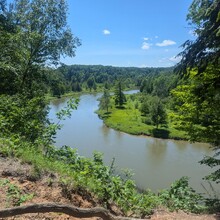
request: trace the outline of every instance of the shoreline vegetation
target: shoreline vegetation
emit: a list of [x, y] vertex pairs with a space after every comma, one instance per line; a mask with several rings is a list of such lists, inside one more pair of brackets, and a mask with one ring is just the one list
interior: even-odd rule
[[[122, 108], [117, 108], [112, 104], [110, 109], [107, 111], [100, 108], [95, 112], [103, 121], [106, 126], [119, 131], [124, 132], [128, 134], [139, 136], [143, 135], [144, 136], [148, 136], [158, 138], [167, 139], [180, 140], [184, 140], [188, 141], [189, 139], [187, 135], [184, 131], [178, 130], [174, 128], [174, 125], [170, 119], [168, 119], [168, 123], [164, 126], [156, 127], [149, 122], [147, 123], [145, 122], [145, 118], [138, 109], [137, 102], [132, 101], [132, 95], [125, 95], [128, 101], [124, 104]], [[115, 97], [111, 97], [111, 102], [113, 103]]]
[[[137, 204], [133, 207], [129, 208], [133, 211], [128, 211], [130, 218], [122, 217], [127, 215], [125, 211], [113, 201], [110, 202], [104, 201], [100, 198], [101, 194], [95, 194], [85, 189], [83, 185], [76, 185], [77, 181], [73, 179], [73, 175], [69, 175], [62, 173], [69, 169], [65, 163], [61, 161], [57, 161], [54, 165], [52, 161], [44, 158], [37, 152], [34, 159], [34, 153], [29, 150], [26, 153], [20, 149], [20, 154], [19, 158], [8, 157], [4, 154], [0, 153], [0, 185], [2, 190], [0, 204], [0, 220], [7, 216], [12, 216], [19, 209], [19, 219], [42, 219], [46, 218], [73, 219], [78, 219], [77, 216], [81, 215], [81, 211], [85, 208], [89, 213], [98, 207], [103, 207], [101, 209], [118, 219], [130, 219], [139, 218], [164, 219], [169, 219], [175, 217], [177, 219], [202, 219], [213, 220], [219, 217], [215, 214], [208, 214], [213, 211], [200, 211], [203, 213], [192, 214], [188, 211], [174, 211], [177, 207], [170, 211], [163, 202], [167, 197], [165, 189], [160, 196], [154, 194], [149, 191], [144, 193], [142, 199], [144, 199], [145, 203], [142, 201], [142, 209], [138, 209]], [[47, 213], [40, 213], [40, 210], [36, 210], [37, 214], [32, 213], [21, 216], [22, 213], [28, 213], [28, 211], [21, 211], [29, 207], [34, 205], [35, 206], [40, 206], [43, 204], [52, 206], [61, 204], [62, 207], [71, 207], [77, 210], [78, 214], [74, 212], [69, 213], [63, 212], [61, 208], [57, 214], [51, 210]], [[188, 180], [183, 178], [175, 183], [181, 184], [186, 192], [192, 192], [189, 187], [186, 187], [182, 185]], [[84, 162], [88, 162], [101, 168], [101, 164], [98, 165], [96, 159], [94, 158], [93, 162], [84, 158]], [[123, 197], [127, 196], [129, 200], [126, 201], [131, 205], [131, 194], [125, 194], [127, 195], [122, 194]], [[129, 181], [124, 186], [128, 191], [128, 187], [132, 188], [133, 187], [128, 185]], [[0, 142], [5, 147], [4, 143], [0, 138]], [[175, 189], [177, 185], [173, 184], [172, 188]], [[84, 171], [84, 175], [78, 174], [85, 177], [87, 175]], [[95, 173], [99, 170], [95, 168]], [[27, 157], [30, 152], [30, 158]], [[123, 208], [126, 208], [126, 202], [125, 204]], [[196, 213], [199, 209], [195, 209]], [[69, 214], [69, 216], [64, 214], [63, 213]], [[193, 203], [191, 199], [191, 206]], [[141, 217], [140, 216], [140, 212], [142, 212]], [[75, 216], [74, 218], [70, 216]]]
[[[20, 140], [16, 143], [9, 138], [0, 138], [0, 158], [7, 167], [4, 173], [4, 166], [0, 166], [3, 170], [0, 174], [5, 176], [0, 182], [0, 186], [3, 187], [8, 194], [5, 195], [5, 199], [11, 207], [15, 207], [17, 203], [21, 206], [37, 199], [39, 192], [29, 190], [24, 192], [16, 182], [6, 178], [14, 175], [20, 177], [24, 183], [31, 181], [32, 185], [44, 181], [44, 186], [53, 187], [58, 186], [62, 192], [62, 196], [67, 199], [72, 204], [75, 198], [74, 194], [79, 195], [86, 200], [91, 202], [95, 206], [100, 205], [108, 210], [112, 213], [117, 215], [141, 218], [149, 217], [154, 214], [157, 209], [163, 210], [176, 211], [181, 210], [185, 213], [196, 213], [200, 215], [216, 213], [219, 203], [211, 198], [207, 199], [190, 187], [188, 181], [190, 180], [186, 177], [183, 177], [171, 184], [170, 188], [162, 190], [158, 193], [154, 193], [148, 189], [140, 192], [131, 177], [131, 173], [123, 173], [119, 174], [115, 172], [114, 162], [109, 166], [104, 165], [101, 153], [95, 152], [92, 158], [88, 158], [78, 155], [77, 150], [66, 146], [59, 149], [51, 146], [47, 150], [46, 154], [29, 143]], [[25, 167], [24, 174], [20, 165], [13, 166], [13, 170], [9, 167], [8, 163], [12, 164], [11, 160], [21, 164]], [[11, 188], [19, 193], [14, 194]], [[209, 205], [211, 200], [213, 201], [212, 206]], [[82, 207], [78, 203], [77, 207]]]

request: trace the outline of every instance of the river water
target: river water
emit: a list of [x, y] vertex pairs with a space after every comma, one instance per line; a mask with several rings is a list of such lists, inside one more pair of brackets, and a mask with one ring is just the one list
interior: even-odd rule
[[[57, 134], [55, 145], [59, 147], [63, 145], [67, 145], [73, 148], [77, 148], [80, 155], [88, 157], [92, 157], [94, 151], [98, 151], [103, 153], [104, 161], [106, 165], [110, 165], [113, 158], [115, 158], [115, 165], [118, 170], [123, 169], [130, 169], [134, 174], [133, 178], [135, 179], [137, 186], [143, 189], [147, 189], [148, 188], [154, 191], [168, 187], [174, 181], [183, 176], [190, 176], [190, 185], [198, 191], [201, 192], [205, 192], [201, 184], [208, 185], [201, 179], [211, 171], [207, 166], [198, 163], [203, 157], [205, 155], [211, 155], [212, 152], [208, 144], [200, 143], [196, 143], [190, 144], [189, 142], [183, 141], [167, 140], [141, 136], [135, 136], [116, 131], [105, 126], [102, 121], [95, 112], [98, 108], [98, 102], [97, 100], [101, 94], [87, 94], [81, 96], [79, 105], [77, 110], [74, 110], [71, 117], [62, 122], [63, 127]], [[56, 122], [56, 113], [65, 106], [67, 99], [59, 99], [51, 102], [49, 116], [52, 121]], [[130, 91], [130, 93], [134, 93], [136, 91]]]

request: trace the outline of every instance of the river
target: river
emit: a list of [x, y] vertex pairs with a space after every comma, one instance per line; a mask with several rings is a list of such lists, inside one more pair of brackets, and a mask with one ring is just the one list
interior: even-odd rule
[[[130, 169], [134, 174], [133, 178], [134, 178], [138, 187], [145, 189], [149, 188], [154, 191], [168, 187], [174, 181], [183, 176], [190, 176], [190, 185], [198, 191], [200, 192], [204, 192], [201, 183], [208, 185], [201, 179], [211, 171], [206, 165], [201, 165], [197, 162], [202, 159], [204, 155], [211, 155], [212, 152], [208, 144], [200, 143], [195, 143], [191, 144], [186, 141], [167, 140], [141, 136], [135, 136], [116, 131], [105, 126], [102, 121], [95, 112], [98, 108], [98, 102], [97, 100], [101, 94], [86, 94], [80, 96], [80, 102], [77, 110], [74, 110], [71, 117], [62, 122], [63, 128], [57, 133], [55, 145], [59, 147], [63, 145], [67, 145], [78, 149], [79, 154], [88, 157], [92, 157], [94, 151], [98, 151], [104, 154], [103, 158], [106, 165], [110, 165], [113, 158], [115, 158], [115, 164], [118, 170], [123, 169]], [[67, 99], [59, 99], [51, 102], [49, 116], [52, 121], [56, 122], [56, 113], [65, 106]], [[132, 93], [136, 91], [129, 91]]]

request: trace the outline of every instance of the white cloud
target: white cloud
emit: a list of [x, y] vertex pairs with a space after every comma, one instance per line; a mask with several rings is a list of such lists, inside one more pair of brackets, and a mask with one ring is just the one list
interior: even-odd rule
[[146, 50], [150, 49], [150, 47], [152, 44], [145, 42], [144, 41], [141, 48], [144, 50]]
[[160, 37], [156, 36], [155, 36], [156, 39]]
[[156, 43], [157, 46], [162, 47], [167, 46], [174, 45], [177, 43], [175, 41], [169, 40], [165, 40], [161, 43]]
[[143, 41], [148, 41], [150, 39], [146, 37], [142, 38], [145, 40]]
[[110, 35], [111, 33], [109, 30], [105, 29], [104, 31], [103, 29], [103, 34], [106, 35]]
[[180, 61], [182, 57], [180, 56], [172, 56], [174, 57], [170, 57], [169, 60], [170, 61], [174, 63], [176, 63], [180, 62]]

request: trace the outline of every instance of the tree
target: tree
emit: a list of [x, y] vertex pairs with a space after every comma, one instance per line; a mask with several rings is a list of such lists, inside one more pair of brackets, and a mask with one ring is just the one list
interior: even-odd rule
[[108, 111], [111, 105], [110, 98], [110, 94], [108, 90], [106, 89], [105, 88], [103, 95], [100, 100], [100, 104], [99, 105], [101, 109], [106, 109], [106, 110], [108, 114]]
[[151, 104], [150, 102], [149, 115], [151, 120], [153, 124], [154, 125], [155, 125], [158, 130], [159, 125], [165, 125], [167, 123], [166, 118], [166, 112], [162, 103], [161, 99], [157, 97], [152, 97]]
[[153, 85], [153, 90], [152, 94], [157, 96], [163, 98], [168, 96], [168, 81], [169, 81], [171, 77], [170, 75], [168, 79], [168, 77], [164, 75], [161, 75], [155, 79]]
[[[67, 25], [66, 20], [67, 7], [65, 0], [56, 1], [54, 0], [14, 0], [8, 8], [5, 0], [0, 0], [0, 46], [1, 50], [0, 57], [0, 111], [0, 125], [1, 135], [9, 135], [14, 133], [21, 137], [33, 142], [43, 137], [45, 128], [48, 124], [46, 103], [45, 98], [47, 75], [48, 72], [46, 67], [58, 64], [61, 56], [74, 56], [76, 47], [79, 45], [79, 40], [73, 36]], [[65, 89], [58, 86], [59, 90]], [[63, 91], [55, 91], [59, 93]]]
[[141, 92], [142, 92], [146, 93], [151, 94], [153, 90], [153, 86], [152, 79], [151, 77], [147, 77], [147, 79], [145, 79], [141, 82], [140, 91]]
[[89, 77], [87, 81], [87, 85], [90, 90], [90, 93], [92, 88], [95, 90], [96, 90], [96, 85], [94, 77]]
[[114, 97], [115, 101], [115, 104], [116, 106], [121, 108], [125, 103], [126, 102], [126, 98], [122, 90], [122, 88], [121, 81], [120, 81], [116, 84]]
[[[58, 64], [60, 57], [66, 55], [71, 57], [75, 55], [75, 49], [79, 44], [78, 38], [75, 38], [67, 26], [66, 20], [67, 8], [66, 1], [38, 0], [18, 0], [11, 3], [11, 9], [4, 13], [7, 19], [15, 26], [16, 30], [15, 34], [11, 35], [9, 39], [14, 49], [19, 48], [19, 63], [12, 63], [12, 67], [16, 68], [17, 80], [19, 83], [19, 89], [22, 91], [31, 92], [34, 85], [34, 81], [42, 78], [42, 71], [38, 70], [45, 65], [54, 65]], [[8, 51], [7, 46], [3, 47], [3, 51]], [[4, 63], [4, 58], [0, 60]]]
[[82, 90], [81, 86], [80, 86], [79, 82], [76, 82], [72, 83], [72, 91], [81, 92]]
[[148, 115], [150, 112], [150, 101], [148, 101], [152, 98], [151, 97], [150, 95], [144, 95], [144, 97], [141, 103], [140, 109], [140, 113], [141, 111], [142, 115], [147, 116], [148, 116]]
[[[220, 58], [220, 28], [219, 30], [220, 22], [220, 13], [219, 15], [220, 7], [220, 0], [194, 0], [189, 9], [189, 12], [187, 16], [187, 19], [194, 28], [194, 32], [197, 37], [195, 41], [187, 40], [183, 45], [184, 50], [179, 54], [182, 58], [179, 64], [177, 69], [186, 73], [188, 68], [191, 69], [197, 67], [198, 74], [202, 73], [210, 65], [219, 66]], [[220, 75], [216, 72], [218, 76], [217, 78], [219, 84], [219, 79]]]
[[6, 1], [2, 0], [0, 0], [0, 46], [1, 50], [0, 57], [0, 94], [11, 94], [11, 95], [16, 93], [19, 87], [18, 84], [17, 76], [19, 75], [19, 71], [18, 70], [21, 64], [21, 60], [20, 53], [22, 53], [22, 49], [18, 42], [19, 42], [19, 38], [17, 35], [18, 30], [11, 20], [9, 14], [6, 9]]
[[[179, 73], [193, 81], [189, 84], [180, 86], [173, 92], [174, 96], [177, 100], [176, 110], [180, 126], [184, 125], [191, 140], [196, 140], [201, 139], [212, 144], [215, 151], [215, 157], [207, 157], [200, 162], [206, 164], [212, 167], [219, 167], [220, 163], [220, 159], [218, 157], [220, 154], [220, 127], [219, 123], [220, 119], [220, 67], [220, 28], [220, 0], [194, 0], [189, 9], [189, 13], [187, 18], [194, 27], [194, 30], [196, 37], [195, 41], [186, 41], [183, 45], [184, 50], [179, 54], [182, 58], [176, 69]], [[215, 181], [220, 181], [220, 170], [219, 168], [208, 177]]]

